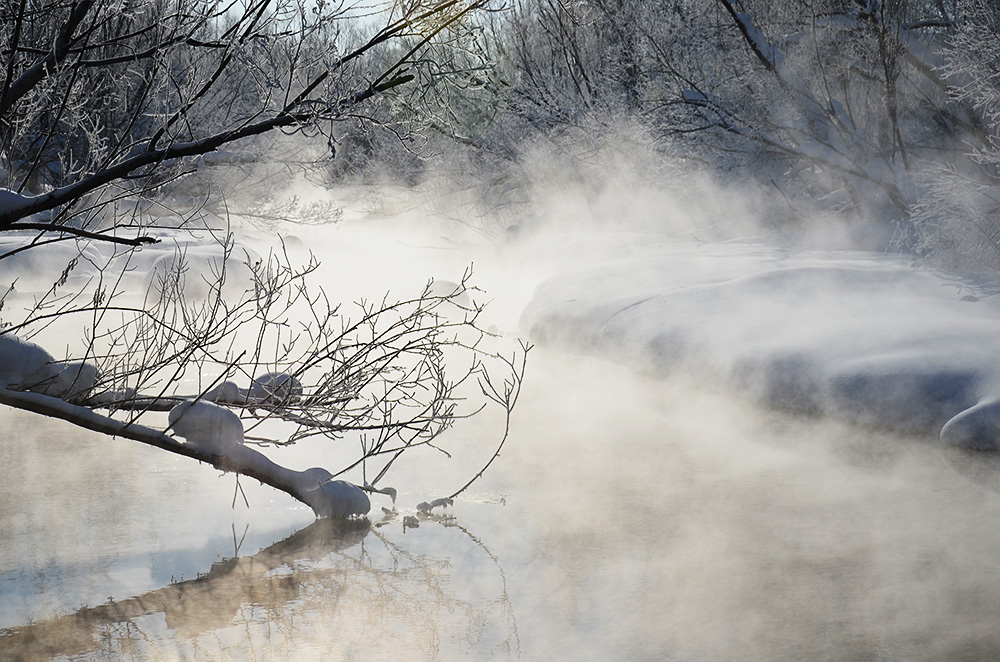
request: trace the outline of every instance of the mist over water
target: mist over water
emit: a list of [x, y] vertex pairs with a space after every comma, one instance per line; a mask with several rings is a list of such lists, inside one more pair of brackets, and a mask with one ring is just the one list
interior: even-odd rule
[[[399, 518], [381, 518], [389, 499], [374, 502], [370, 525], [340, 528], [314, 523], [311, 511], [271, 489], [241, 480], [250, 508], [236, 492], [235, 480], [187, 460], [7, 410], [0, 415], [14, 442], [3, 445], [0, 588], [0, 649], [95, 659], [118, 655], [140, 659], [320, 659], [981, 660], [1000, 648], [994, 617], [1000, 607], [1000, 574], [991, 558], [1000, 544], [1000, 475], [991, 457], [944, 448], [934, 432], [906, 433], [762, 407], [727, 383], [684, 370], [663, 377], [543, 342], [531, 351], [526, 382], [506, 448], [487, 475], [445, 512], [405, 530]], [[278, 226], [293, 257], [313, 252], [324, 262], [318, 275], [332, 299], [416, 295], [429, 278], [458, 281], [469, 264], [488, 307], [483, 321], [510, 340], [526, 332], [519, 320], [539, 284], [553, 276], [590, 270], [610, 260], [640, 261], [681, 240], [691, 253], [737, 238], [751, 251], [771, 231], [752, 214], [757, 199], [720, 189], [654, 190], [628, 170], [599, 186], [539, 181], [530, 211], [488, 224], [468, 222], [470, 208], [432, 190], [425, 198], [400, 189], [343, 191], [344, 221], [336, 227]], [[497, 443], [496, 420], [488, 415], [459, 424], [442, 438], [443, 447], [472, 449], [453, 462], [429, 451], [394, 478], [400, 514], [415, 514], [415, 503], [446, 493], [480, 467]], [[273, 456], [293, 468], [323, 466], [336, 451], [304, 441]], [[818, 224], [803, 241], [810, 247], [846, 245], [847, 238]], [[263, 256], [275, 241], [267, 233], [236, 227], [241, 241]], [[729, 278], [724, 258], [695, 262], [705, 281]], [[699, 196], [712, 203], [700, 208], [684, 205]]]

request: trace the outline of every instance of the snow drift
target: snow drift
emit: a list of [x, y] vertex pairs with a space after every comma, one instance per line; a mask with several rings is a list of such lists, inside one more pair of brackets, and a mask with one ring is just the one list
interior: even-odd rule
[[945, 442], [976, 449], [1000, 449], [1000, 301], [974, 281], [914, 268], [901, 258], [858, 252], [790, 252], [747, 244], [739, 245], [665, 247], [542, 283], [521, 319], [533, 342], [557, 344], [578, 352], [597, 354], [660, 374], [682, 372], [705, 384], [728, 386], [765, 405], [915, 431], [938, 431]]

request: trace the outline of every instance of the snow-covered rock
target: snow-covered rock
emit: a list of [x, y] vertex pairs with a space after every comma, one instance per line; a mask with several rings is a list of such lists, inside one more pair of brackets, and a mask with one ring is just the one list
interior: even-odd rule
[[185, 439], [187, 443], [195, 445], [208, 452], [224, 453], [230, 448], [244, 442], [244, 430], [240, 418], [233, 412], [216, 404], [202, 400], [187, 400], [170, 410], [168, 417], [169, 429]]
[[314, 467], [303, 471], [295, 473], [294, 483], [301, 492], [305, 502], [309, 504], [319, 517], [343, 518], [367, 515], [371, 507], [370, 500], [365, 490], [351, 483], [341, 480], [333, 480], [333, 476], [326, 468]]
[[127, 387], [122, 389], [114, 390], [100, 391], [92, 394], [88, 400], [88, 405], [95, 407], [106, 406], [126, 402], [135, 399], [137, 394], [135, 388]]
[[918, 431], [939, 431], [946, 442], [974, 448], [1000, 448], [1000, 300], [977, 284], [945, 274], [915, 269], [902, 259], [866, 253], [796, 253], [750, 245], [664, 247], [641, 257], [614, 262], [551, 280], [538, 288], [521, 321], [533, 341], [553, 344], [579, 352], [601, 355], [659, 374], [679, 372], [713, 386], [725, 385], [766, 405]]
[[95, 385], [98, 375], [98, 368], [93, 364], [81, 361], [56, 361], [44, 348], [9, 333], [0, 335], [0, 386], [35, 392], [66, 400], [82, 400], [87, 398]]

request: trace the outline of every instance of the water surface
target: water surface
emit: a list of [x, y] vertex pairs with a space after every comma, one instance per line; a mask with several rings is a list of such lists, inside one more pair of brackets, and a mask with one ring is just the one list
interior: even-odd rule
[[[399, 515], [383, 518], [377, 501], [369, 523], [314, 523], [310, 511], [279, 492], [242, 481], [250, 507], [234, 497], [235, 479], [186, 459], [5, 409], [0, 510], [0, 653], [68, 659], [580, 659], [584, 660], [989, 659], [1000, 644], [994, 620], [1000, 605], [1000, 571], [993, 559], [1000, 542], [997, 477], [991, 458], [944, 451], [935, 440], [756, 410], [732, 397], [692, 389], [683, 383], [646, 380], [599, 361], [568, 356], [538, 348], [509, 445], [492, 472], [445, 512], [404, 531], [401, 518], [451, 474], [400, 476]], [[485, 421], [448, 434], [489, 437], [496, 430]], [[317, 459], [318, 448], [295, 449], [295, 462]]]

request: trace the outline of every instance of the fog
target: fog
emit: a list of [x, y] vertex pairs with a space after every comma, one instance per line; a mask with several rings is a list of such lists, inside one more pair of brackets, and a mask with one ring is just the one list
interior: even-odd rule
[[[264, 256], [280, 235], [294, 258], [315, 254], [323, 263], [316, 276], [334, 299], [416, 295], [429, 278], [458, 281], [469, 264], [487, 307], [483, 321], [512, 345], [520, 337], [535, 342], [508, 444], [489, 472], [450, 508], [409, 529], [400, 521], [424, 499], [446, 493], [479, 468], [497, 443], [497, 419], [491, 412], [456, 425], [440, 443], [466, 451], [452, 460], [427, 452], [396, 478], [398, 514], [383, 517], [379, 500], [367, 524], [314, 524], [310, 510], [268, 487], [241, 480], [248, 508], [232, 478], [189, 460], [6, 409], [0, 530], [0, 652], [79, 659], [299, 659], [988, 660], [1000, 644], [993, 619], [1000, 605], [1000, 575], [991, 559], [1000, 542], [997, 459], [941, 442], [943, 423], [991, 396], [995, 375], [982, 356], [993, 352], [996, 311], [987, 282], [915, 268], [903, 257], [862, 250], [879, 241], [820, 219], [793, 235], [775, 232], [775, 202], [745, 189], [722, 187], [677, 169], [654, 173], [618, 151], [594, 152], [578, 170], [555, 167], [543, 147], [525, 157], [521, 198], [489, 216], [478, 205], [489, 196], [442, 173], [419, 188], [348, 186], [321, 194], [344, 213], [335, 225], [279, 223], [269, 230], [233, 219], [238, 243]], [[336, 453], [319, 443], [302, 442], [273, 456], [296, 468], [321, 465]], [[958, 375], [970, 379], [967, 390], [934, 390]]]

